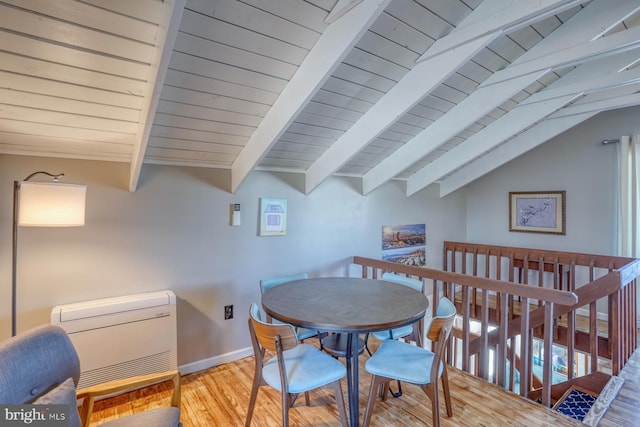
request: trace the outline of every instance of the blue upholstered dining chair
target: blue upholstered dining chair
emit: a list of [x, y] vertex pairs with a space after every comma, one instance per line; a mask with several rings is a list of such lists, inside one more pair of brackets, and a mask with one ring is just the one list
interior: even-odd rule
[[[390, 339], [395, 339], [407, 337], [414, 335], [414, 340], [420, 344], [422, 340], [421, 337], [417, 337], [415, 325], [407, 325], [389, 330], [372, 332], [370, 335], [381, 341], [384, 341]], [[420, 292], [423, 292], [423, 284], [422, 280], [412, 278], [394, 273], [386, 272], [381, 276], [381, 280], [397, 283], [414, 289]]]
[[[286, 276], [261, 280], [260, 283], [261, 293], [263, 293], [267, 290], [288, 282], [308, 279], [308, 273], [301, 273], [294, 275]], [[301, 341], [318, 335], [317, 331], [299, 327], [294, 327], [299, 340]], [[273, 319], [268, 314], [266, 318], [268, 322], [275, 323], [283, 323]]]
[[436, 308], [436, 315], [432, 319], [427, 335], [428, 339], [433, 342], [433, 351], [407, 343], [396, 340], [385, 340], [373, 355], [366, 361], [365, 368], [372, 376], [367, 405], [364, 418], [363, 426], [368, 426], [371, 418], [378, 389], [383, 386], [383, 399], [385, 398], [387, 385], [390, 381], [395, 380], [419, 385], [432, 402], [433, 427], [440, 426], [439, 411], [438, 379], [441, 379], [447, 414], [451, 418], [452, 410], [446, 363], [443, 360], [448, 340], [454, 325], [456, 310], [454, 305], [449, 299], [442, 297]]
[[[178, 370], [126, 379], [118, 380], [92, 386], [85, 389], [76, 391], [76, 387], [80, 374], [80, 362], [74, 347], [66, 333], [62, 328], [52, 325], [45, 325], [27, 331], [0, 343], [0, 404], [41, 404], [45, 405], [64, 404], [69, 405], [69, 427], [88, 426], [95, 398], [168, 380], [173, 380], [174, 389], [170, 407], [163, 407], [126, 416], [100, 424], [101, 427], [134, 427], [141, 426], [173, 427], [180, 426], [180, 374]], [[77, 406], [77, 399], [83, 399], [83, 403], [79, 414]]]
[[[372, 336], [380, 341], [385, 341], [391, 339], [407, 338], [411, 339], [412, 337], [420, 346], [422, 343], [422, 337], [419, 336], [422, 330], [417, 324], [412, 324], [389, 330], [378, 331], [370, 333], [365, 342], [365, 347], [370, 356], [372, 354], [368, 346], [368, 337]], [[389, 272], [384, 272], [381, 278], [383, 280], [400, 284], [412, 288], [417, 291], [423, 292], [423, 281], [398, 274]], [[393, 397], [400, 397], [402, 393], [401, 381], [398, 381], [398, 392], [392, 392]]]
[[258, 306], [254, 303], [250, 306], [248, 322], [255, 359], [255, 372], [245, 426], [250, 426], [259, 388], [265, 385], [270, 386], [281, 392], [282, 404], [282, 423], [284, 427], [288, 426], [289, 410], [300, 393], [305, 393], [307, 407], [309, 403], [307, 391], [322, 387], [331, 387], [334, 393], [342, 426], [347, 427], [347, 418], [340, 380], [346, 376], [346, 368], [342, 363], [309, 344], [299, 343], [293, 325], [268, 323], [263, 320]]

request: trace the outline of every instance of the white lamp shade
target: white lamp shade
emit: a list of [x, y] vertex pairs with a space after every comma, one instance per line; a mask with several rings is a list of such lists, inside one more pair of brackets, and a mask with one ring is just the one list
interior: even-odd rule
[[83, 226], [85, 222], [86, 185], [22, 181], [20, 185], [20, 190], [18, 220], [18, 226], [38, 226], [47, 227], [70, 226]]

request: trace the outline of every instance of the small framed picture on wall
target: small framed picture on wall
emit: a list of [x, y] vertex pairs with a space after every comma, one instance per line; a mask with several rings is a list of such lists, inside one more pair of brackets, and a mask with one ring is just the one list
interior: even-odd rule
[[566, 235], [565, 191], [535, 191], [533, 192], [509, 192], [509, 231], [520, 232], [527, 232]]
[[264, 198], [260, 198], [260, 223], [259, 236], [281, 236], [286, 235], [287, 221], [287, 199]]

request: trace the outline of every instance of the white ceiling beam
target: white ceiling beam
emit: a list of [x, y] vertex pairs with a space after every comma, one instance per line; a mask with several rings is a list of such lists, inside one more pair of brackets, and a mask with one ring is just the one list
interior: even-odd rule
[[485, 115], [489, 113], [512, 96], [541, 77], [544, 73], [539, 71], [503, 83], [498, 91], [494, 88], [484, 88], [478, 89], [417, 135], [400, 148], [380, 162], [376, 167], [363, 176], [363, 193], [367, 194], [393, 177], [410, 165], [434, 150]]
[[[513, 65], [519, 64], [563, 50], [569, 49], [573, 46], [597, 39], [601, 36], [603, 28], [610, 28], [619, 24], [627, 17], [637, 11], [640, 7], [636, 1], [618, 1], [614, 2], [602, 1], [591, 1], [589, 4], [556, 29], [540, 43], [536, 44], [533, 52], [529, 51], [515, 61]], [[544, 41], [553, 36], [554, 42], [550, 44]]]
[[511, 140], [492, 151], [490, 155], [485, 155], [462, 169], [452, 174], [440, 182], [440, 198], [451, 193], [532, 149], [597, 114], [593, 112], [564, 118], [565, 119], [546, 120], [523, 132]]
[[231, 171], [231, 193], [235, 192], [253, 169], [269, 150], [311, 98], [328, 78], [390, 2], [390, 0], [363, 0], [347, 13], [328, 26], [263, 119], [233, 164]]
[[541, 91], [536, 93], [520, 102], [518, 106], [521, 106], [540, 101], [542, 99], [548, 99], [573, 93], [598, 91], [633, 83], [640, 78], [640, 67], [636, 68], [628, 68], [626, 65], [633, 63], [640, 54], [640, 47], [636, 50], [590, 62], [578, 67], [554, 82], [549, 86]]
[[640, 105], [640, 94], [634, 93], [639, 87], [635, 84], [628, 87], [629, 94], [621, 96], [615, 95], [607, 99], [598, 99], [593, 102], [589, 102], [589, 97], [595, 95], [588, 95], [582, 99], [580, 104], [575, 104], [564, 108], [551, 115], [541, 122], [531, 127], [505, 143], [492, 150], [489, 155], [485, 155], [477, 159], [468, 165], [445, 178], [440, 183], [440, 196], [443, 197], [464, 186], [549, 140], [554, 137], [603, 111]]
[[150, 66], [150, 72], [145, 90], [143, 107], [140, 112], [139, 121], [131, 158], [129, 182], [129, 192], [136, 192], [142, 167], [155, 114], [157, 110], [160, 95], [177, 35], [186, 0], [165, 0], [163, 4], [162, 16], [156, 37], [156, 42]]
[[363, 0], [338, 0], [324, 21], [326, 24], [330, 24], [334, 22]]
[[[545, 89], [532, 95], [512, 110], [432, 162], [413, 174], [407, 181], [407, 196], [411, 195], [496, 147], [517, 133], [548, 116], [554, 117], [551, 113], [572, 110], [576, 106], [560, 109], [586, 92], [600, 91], [623, 85], [622, 89], [626, 94], [634, 90], [629, 84], [640, 80], [640, 68], [618, 73], [622, 64], [627, 64], [638, 55], [634, 52], [603, 59], [594, 64], [583, 65], [564, 76]], [[590, 73], [584, 74], [582, 69], [588, 69]], [[573, 114], [589, 111], [583, 109]], [[607, 64], [609, 68], [601, 67]]]
[[[620, 95], [604, 99], [598, 99], [594, 101], [575, 104], [564, 108], [551, 114], [548, 118], [553, 119], [593, 112], [597, 113], [610, 110], [635, 106], [640, 104], [640, 93], [630, 93], [626, 95]], [[630, 86], [629, 92], [634, 92], [640, 89], [640, 88], [637, 84]]]
[[[554, 64], [550, 62], [544, 62], [545, 55], [565, 49], [565, 57], [573, 54], [576, 59], [581, 55], [573, 53], [589, 43], [584, 40], [590, 40], [598, 33], [598, 29], [620, 20], [621, 16], [626, 16], [636, 5], [625, 4], [627, 8], [613, 7], [605, 2], [592, 2], [569, 20], [503, 70], [495, 72], [488, 80], [500, 83], [489, 85], [483, 84], [465, 99], [365, 174], [363, 178], [363, 192], [367, 194], [443, 144], [520, 90], [532, 83], [531, 76], [536, 78], [549, 71]], [[523, 72], [515, 83], [505, 77], [512, 67], [517, 67]], [[605, 55], [610, 45], [600, 44], [601, 54]], [[528, 69], [522, 68], [518, 65], [526, 62], [530, 65]], [[590, 51], [591, 57], [595, 56], [596, 51]], [[618, 39], [619, 44], [625, 41]]]
[[437, 40], [416, 62], [427, 60], [470, 41], [494, 32], [509, 32], [529, 24], [533, 20], [538, 21], [582, 3], [585, 0], [518, 0], [507, 2], [503, 0], [485, 0], [474, 10], [473, 14], [447, 36]]
[[422, 99], [429, 92], [454, 72], [456, 68], [470, 59], [492, 39], [493, 35], [488, 35], [470, 43], [458, 47], [440, 56], [437, 61], [424, 61], [414, 67], [388, 92], [334, 143], [308, 169], [305, 176], [305, 191], [307, 195], [330, 175], [339, 168], [372, 140], [381, 133]]
[[[462, 23], [448, 35], [440, 39], [427, 50], [427, 55], [439, 43], [445, 43], [449, 48], [443, 52], [438, 52], [437, 58], [418, 62], [401, 81], [400, 81], [328, 149], [323, 154], [307, 171], [305, 177], [305, 192], [308, 194], [330, 175], [336, 171], [371, 141], [410, 109], [475, 54], [501, 34], [496, 17], [492, 18], [489, 23], [495, 31], [487, 32], [485, 20], [498, 9], [502, 25], [513, 25], [541, 14], [549, 14], [555, 5], [557, 11], [574, 1], [558, 0], [515, 1], [505, 8], [503, 0], [490, 0], [483, 3], [464, 19]], [[466, 31], [466, 27], [471, 27], [471, 31]]]
[[[407, 196], [410, 196], [436, 181], [436, 180], [486, 152], [508, 138], [547, 116], [552, 112], [563, 107], [581, 95], [572, 94], [516, 108], [437, 159], [416, 172], [407, 179], [406, 190]], [[491, 139], [486, 139], [489, 134]]]
[[556, 69], [567, 66], [583, 63], [594, 59], [617, 54], [636, 49], [640, 46], [640, 27], [636, 27], [602, 38], [597, 39], [593, 41], [589, 41], [540, 57], [508, 67], [502, 72], [494, 74], [479, 86], [484, 87], [498, 84], [502, 82], [519, 76], [529, 72], [533, 69], [541, 69], [552, 67]]

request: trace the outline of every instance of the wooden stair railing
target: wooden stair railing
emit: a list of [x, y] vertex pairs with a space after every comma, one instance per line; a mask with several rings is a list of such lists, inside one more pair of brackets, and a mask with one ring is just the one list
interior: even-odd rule
[[[526, 396], [541, 385], [533, 375], [533, 338], [542, 338], [542, 360], [552, 361], [552, 346], [556, 344], [568, 348], [568, 367], [574, 364], [573, 352], [577, 349], [589, 353], [591, 372], [598, 370], [598, 357], [610, 356], [612, 373], [617, 373], [624, 365], [637, 345], [636, 329], [635, 290], [636, 277], [640, 274], [640, 260], [637, 259], [452, 242], [444, 242], [444, 270], [404, 265], [373, 259], [355, 256], [352, 262], [362, 267], [362, 277], [378, 278], [384, 270], [421, 278], [431, 290], [432, 311], [436, 309], [434, 302], [442, 295], [458, 300], [461, 323], [453, 338], [448, 357], [448, 363]], [[552, 363], [544, 363], [541, 388], [534, 392], [546, 406], [552, 402]], [[599, 336], [597, 326], [598, 309], [605, 301], [608, 310], [607, 337]], [[576, 310], [587, 306], [589, 315], [588, 331], [579, 333], [576, 326]], [[515, 388], [516, 369], [520, 377], [520, 388]], [[479, 331], [471, 331], [472, 321], [479, 323]], [[587, 275], [589, 279], [581, 282], [576, 278]], [[568, 369], [568, 379], [573, 378], [573, 369]], [[558, 326], [559, 316], [563, 316], [563, 326]], [[552, 275], [552, 286], [544, 277]], [[530, 309], [517, 311], [515, 307]], [[489, 356], [493, 352], [493, 366]], [[490, 298], [494, 308], [490, 310]]]
[[[509, 277], [513, 280], [517, 270], [520, 282], [528, 283], [530, 267], [537, 272], [538, 288], [545, 285], [543, 280], [544, 272], [552, 273], [552, 288], [573, 291], [578, 297], [578, 302], [570, 307], [555, 307], [554, 318], [565, 315], [567, 319], [566, 331], [556, 326], [556, 335], [562, 335], [562, 344], [567, 347], [568, 355], [567, 366], [574, 366], [574, 350], [580, 350], [589, 354], [592, 373], [598, 369], [598, 356], [611, 360], [611, 369], [613, 374], [618, 374], [637, 346], [636, 321], [636, 279], [640, 273], [640, 259], [521, 248], [453, 242], [444, 242], [444, 270], [460, 270], [464, 275], [468, 272], [466, 259], [471, 257], [473, 274], [477, 274], [479, 259], [485, 257], [485, 275], [490, 269], [490, 260], [493, 260], [493, 269], [498, 273], [494, 275], [499, 279], [504, 259], [508, 259]], [[607, 322], [608, 330], [605, 338], [598, 333], [598, 302], [607, 307]], [[587, 333], [576, 330], [576, 311], [587, 306], [589, 327]], [[542, 326], [541, 313], [532, 314], [531, 322], [534, 329]], [[579, 274], [585, 275], [585, 269], [588, 273], [588, 279], [577, 285], [576, 279]], [[496, 343], [495, 331], [489, 342]], [[475, 351], [481, 345], [477, 343], [471, 348]], [[569, 369], [569, 380], [573, 375], [573, 371]], [[595, 278], [599, 269], [601, 277]], [[509, 326], [517, 327], [517, 321]]]
[[[544, 352], [546, 360], [551, 360], [553, 309], [554, 304], [573, 305], [577, 300], [576, 296], [572, 293], [564, 291], [527, 286], [512, 282], [508, 282], [421, 267], [401, 265], [389, 262], [355, 256], [353, 262], [363, 267], [362, 277], [369, 277], [370, 269], [372, 278], [378, 278], [378, 271], [391, 271], [433, 281], [432, 286], [432, 314], [436, 309], [436, 303], [441, 295], [448, 296], [453, 299], [455, 290], [454, 286], [461, 286], [465, 289], [480, 288], [487, 296], [489, 291], [504, 294], [503, 303], [505, 305], [509, 295], [514, 295], [522, 298], [524, 305], [531, 298], [546, 302], [543, 307], [545, 311], [544, 317], [546, 321], [544, 332]], [[468, 302], [461, 313], [463, 320], [462, 337], [462, 369], [471, 373], [470, 365], [471, 355], [469, 351], [470, 335], [469, 321], [470, 317]], [[489, 359], [488, 330], [488, 315], [485, 314], [480, 340], [485, 343], [479, 358], [480, 376], [488, 380], [487, 368]], [[546, 364], [543, 369], [543, 395], [542, 400], [546, 405], [550, 404], [551, 376], [552, 372], [550, 364]], [[519, 355], [525, 360], [531, 360], [531, 348], [528, 344], [528, 340], [523, 340]], [[529, 391], [529, 381], [530, 373], [526, 368], [530, 365], [526, 362], [523, 366], [525, 372], [520, 373], [521, 382], [526, 379], [521, 389]], [[527, 320], [523, 327], [524, 335], [529, 337], [528, 314], [522, 317]], [[506, 354], [507, 342], [505, 338], [502, 354], [498, 345], [498, 360]], [[448, 363], [453, 365], [454, 355], [449, 350]], [[469, 292], [463, 292], [463, 300], [469, 302]], [[501, 323], [506, 322], [508, 316], [502, 316]]]

